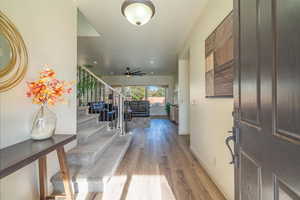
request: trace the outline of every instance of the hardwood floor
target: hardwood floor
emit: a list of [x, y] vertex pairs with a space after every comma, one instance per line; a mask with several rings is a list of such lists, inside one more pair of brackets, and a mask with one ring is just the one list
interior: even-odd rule
[[99, 200], [226, 200], [193, 156], [188, 147], [188, 136], [177, 136], [177, 127], [169, 121], [165, 119], [151, 119], [151, 128], [137, 129], [134, 132], [134, 139], [124, 159], [118, 169], [116, 174], [108, 183], [103, 194], [89, 194], [88, 199]]

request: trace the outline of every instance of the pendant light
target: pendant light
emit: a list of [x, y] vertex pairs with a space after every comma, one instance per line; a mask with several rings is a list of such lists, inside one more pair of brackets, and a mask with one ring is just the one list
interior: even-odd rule
[[144, 24], [148, 23], [155, 14], [155, 7], [151, 0], [126, 0], [123, 4], [121, 8], [121, 9], [123, 16], [125, 16], [129, 22], [135, 25], [140, 26], [144, 25]]

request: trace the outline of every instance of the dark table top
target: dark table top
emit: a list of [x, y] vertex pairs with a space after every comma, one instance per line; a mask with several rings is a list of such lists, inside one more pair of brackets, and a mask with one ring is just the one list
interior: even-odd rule
[[63, 146], [67, 144], [76, 139], [76, 135], [54, 135], [52, 138], [40, 141], [31, 140], [31, 139], [22, 142], [5, 148], [0, 150], [0, 179], [11, 174], [16, 171], [25, 166], [31, 163], [41, 157], [53, 151], [59, 147]]

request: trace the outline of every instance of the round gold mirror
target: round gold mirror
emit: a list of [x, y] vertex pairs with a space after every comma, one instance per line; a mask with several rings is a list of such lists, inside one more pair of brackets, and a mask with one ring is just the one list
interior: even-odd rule
[[24, 42], [20, 34], [16, 28], [10, 20], [0, 11], [0, 92], [4, 92], [17, 85], [24, 77], [27, 69], [28, 59], [26, 47]]
[[8, 40], [4, 35], [0, 35], [0, 75], [4, 74], [7, 70], [8, 72], [10, 62], [11, 60], [12, 50]]

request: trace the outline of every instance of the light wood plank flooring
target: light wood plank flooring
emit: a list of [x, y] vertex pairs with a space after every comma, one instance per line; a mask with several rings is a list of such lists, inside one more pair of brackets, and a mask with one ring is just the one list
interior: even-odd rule
[[135, 130], [133, 141], [124, 159], [118, 169], [116, 174], [109, 182], [105, 188], [105, 192], [100, 194], [88, 194], [86, 199], [97, 200], [226, 200], [193, 156], [188, 147], [188, 136], [177, 136], [177, 127], [172, 123], [165, 119], [151, 119], [151, 128], [139, 129]]

